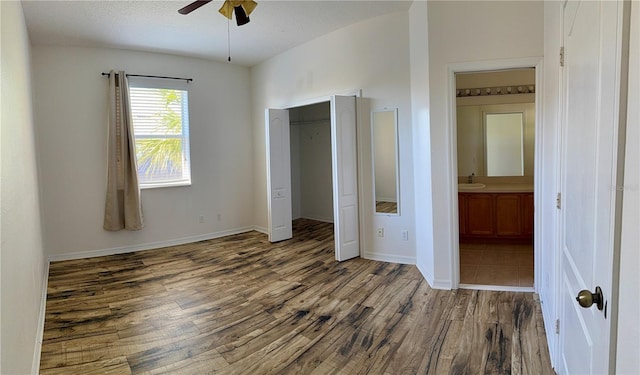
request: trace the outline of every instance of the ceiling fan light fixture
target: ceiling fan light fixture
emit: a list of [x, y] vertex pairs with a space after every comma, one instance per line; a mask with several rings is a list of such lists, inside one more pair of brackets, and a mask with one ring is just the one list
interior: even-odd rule
[[223, 4], [219, 11], [222, 15], [231, 20], [234, 13], [235, 13], [238, 26], [244, 25], [250, 21], [249, 16], [256, 7], [257, 3], [252, 0], [226, 0]]
[[232, 5], [230, 1], [225, 1], [222, 6], [219, 10], [219, 14], [220, 13], [227, 18], [231, 20], [232, 18], [234, 6]]
[[248, 17], [257, 6], [257, 4], [255, 1], [251, 0], [244, 0], [246, 1], [242, 1], [241, 7], [242, 6], [247, 16]]

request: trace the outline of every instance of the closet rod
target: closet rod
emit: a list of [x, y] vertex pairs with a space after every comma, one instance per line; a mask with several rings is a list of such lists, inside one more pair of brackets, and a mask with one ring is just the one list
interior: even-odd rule
[[[131, 77], [129, 76], [135, 77], [156, 78], [162, 79], [183, 80], [188, 82], [192, 82], [193, 80], [194, 79], [190, 78], [170, 77], [164, 76], [142, 75], [132, 74], [126, 74], [127, 77]], [[106, 72], [108, 73], [102, 72], [104, 73], [100, 73], [104, 76], [110, 76], [110, 73]]]

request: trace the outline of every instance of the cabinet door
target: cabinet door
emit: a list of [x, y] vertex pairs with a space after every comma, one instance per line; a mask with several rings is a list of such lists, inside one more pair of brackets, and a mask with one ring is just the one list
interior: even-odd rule
[[466, 196], [467, 220], [466, 234], [470, 235], [481, 236], [490, 236], [494, 235], [494, 218], [495, 216], [493, 202], [494, 194], [469, 194]]
[[534, 229], [534, 194], [523, 194], [523, 200], [522, 204], [523, 210], [523, 235], [530, 237], [533, 235]]
[[498, 194], [496, 197], [496, 232], [497, 236], [507, 237], [522, 236], [522, 226], [521, 195], [517, 194]]
[[466, 198], [465, 194], [460, 194], [459, 192], [458, 197], [458, 203], [459, 225], [459, 235], [464, 237], [467, 233], [466, 229], [467, 223], [466, 225], [467, 220], [466, 199]]

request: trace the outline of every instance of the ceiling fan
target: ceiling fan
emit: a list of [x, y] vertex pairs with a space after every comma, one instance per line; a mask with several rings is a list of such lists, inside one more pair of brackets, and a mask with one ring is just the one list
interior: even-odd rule
[[[235, 13], [237, 25], [240, 26], [250, 22], [249, 16], [258, 4], [252, 0], [225, 0], [222, 6], [219, 10], [219, 12], [231, 21], [233, 13]], [[178, 10], [179, 13], [184, 15], [188, 14], [206, 4], [212, 0], [204, 0], [202, 1], [195, 1], [184, 7]]]

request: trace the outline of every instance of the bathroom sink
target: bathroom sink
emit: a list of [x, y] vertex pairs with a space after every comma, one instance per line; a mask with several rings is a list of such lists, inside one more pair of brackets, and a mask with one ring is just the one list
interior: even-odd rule
[[480, 189], [486, 187], [486, 185], [482, 183], [459, 183], [458, 185], [458, 189], [461, 190], [469, 190]]

